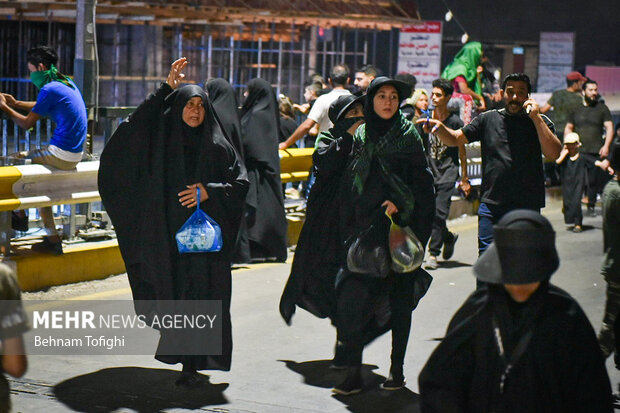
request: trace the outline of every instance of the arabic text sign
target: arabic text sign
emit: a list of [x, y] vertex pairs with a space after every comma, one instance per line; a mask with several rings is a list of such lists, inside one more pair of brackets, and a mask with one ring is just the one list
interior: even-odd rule
[[398, 73], [409, 73], [417, 77], [417, 87], [422, 88], [430, 89], [432, 81], [440, 76], [441, 47], [442, 39], [442, 23], [439, 21], [427, 21], [419, 24], [404, 26], [401, 30], [399, 40], [399, 44]]
[[572, 70], [574, 55], [574, 44], [575, 34], [571, 32], [540, 32], [538, 88], [538, 92], [550, 92], [565, 87], [565, 76]]

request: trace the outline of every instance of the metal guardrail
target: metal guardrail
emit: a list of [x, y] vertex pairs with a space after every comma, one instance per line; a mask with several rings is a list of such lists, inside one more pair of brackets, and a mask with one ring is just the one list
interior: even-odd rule
[[51, 137], [54, 128], [53, 123], [50, 119], [44, 119], [37, 121], [34, 127], [29, 130], [24, 130], [20, 128], [14, 123], [10, 119], [4, 112], [0, 112], [0, 123], [1, 139], [0, 143], [1, 149], [1, 156], [7, 156], [16, 152], [38, 148], [48, 143]]

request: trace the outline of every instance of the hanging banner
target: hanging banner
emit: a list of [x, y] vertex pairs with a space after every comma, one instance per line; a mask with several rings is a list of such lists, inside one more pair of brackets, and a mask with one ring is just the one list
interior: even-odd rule
[[424, 88], [430, 91], [432, 88], [432, 81], [439, 78], [440, 74], [442, 35], [442, 21], [425, 21], [418, 24], [403, 26], [400, 32], [399, 41], [399, 51], [398, 58], [397, 73], [408, 73], [414, 75], [417, 80], [416, 88]]
[[541, 32], [539, 46], [539, 67], [537, 92], [552, 92], [566, 87], [566, 75], [573, 70], [575, 33], [573, 32]]

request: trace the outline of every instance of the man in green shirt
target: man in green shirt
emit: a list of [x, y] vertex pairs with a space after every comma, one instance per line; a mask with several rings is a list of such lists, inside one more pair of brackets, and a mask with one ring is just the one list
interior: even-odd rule
[[582, 86], [587, 79], [577, 71], [568, 73], [566, 77], [567, 88], [555, 91], [545, 105], [541, 106], [540, 113], [546, 113], [553, 107], [551, 119], [554, 123], [556, 130], [556, 134], [562, 142], [564, 130], [569, 114], [579, 107], [583, 104]]
[[584, 94], [584, 103], [569, 114], [564, 131], [565, 135], [571, 132], [575, 132], [579, 134], [582, 145], [580, 151], [586, 164], [588, 207], [588, 216], [596, 216], [595, 205], [598, 194], [602, 192], [604, 186], [609, 179], [609, 175], [595, 165], [596, 161], [603, 160], [607, 158], [614, 133], [612, 118], [609, 108], [603, 103], [599, 101], [598, 86], [596, 81], [588, 80], [583, 84]]

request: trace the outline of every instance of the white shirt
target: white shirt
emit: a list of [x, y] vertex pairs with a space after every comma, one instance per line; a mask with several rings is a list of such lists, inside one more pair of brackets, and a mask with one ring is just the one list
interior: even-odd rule
[[83, 152], [75, 153], [63, 150], [54, 145], [49, 144], [48, 148], [49, 152], [55, 157], [67, 162], [80, 162], [83, 156]]
[[317, 98], [310, 111], [308, 118], [319, 124], [319, 133], [327, 130], [333, 126], [333, 125], [328, 116], [328, 111], [331, 104], [340, 96], [351, 94], [347, 89], [333, 89], [332, 91]]

